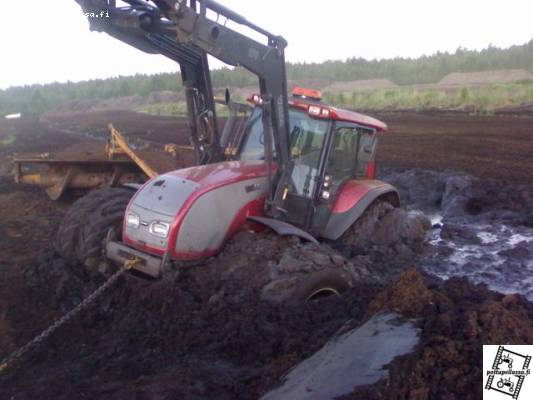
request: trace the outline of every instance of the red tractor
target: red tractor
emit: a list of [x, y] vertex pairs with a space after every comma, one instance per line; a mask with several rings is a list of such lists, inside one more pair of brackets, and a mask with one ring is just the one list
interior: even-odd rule
[[[157, 176], [138, 188], [114, 188], [97, 190], [78, 200], [68, 212], [58, 232], [57, 247], [61, 254], [93, 267], [98, 265], [105, 259], [117, 264], [131, 263], [135, 271], [144, 276], [159, 278], [184, 264], [196, 263], [217, 254], [236, 233], [244, 229], [260, 231], [268, 227], [282, 235], [294, 235], [315, 243], [317, 239], [349, 241], [356, 222], [368, 216], [399, 205], [399, 195], [393, 186], [375, 179], [375, 155], [378, 133], [386, 131], [387, 125], [371, 117], [322, 104], [320, 91], [296, 87], [288, 98], [284, 56], [285, 40], [258, 27], [214, 1], [128, 1], [130, 7], [115, 8], [114, 2], [94, 0], [77, 0], [85, 11], [103, 10], [113, 18], [92, 20], [92, 28], [104, 31], [142, 50], [165, 55], [179, 62], [186, 91], [192, 142], [195, 146], [198, 165]], [[234, 145], [228, 148], [229, 122], [219, 137], [207, 59], [208, 53], [231, 65], [242, 66], [258, 76], [260, 92], [247, 100], [254, 106], [245, 128], [233, 141]], [[209, 17], [210, 11], [267, 36], [267, 45], [257, 42]], [[324, 285], [337, 292], [351, 284], [352, 276], [344, 270], [339, 270], [334, 284], [330, 278], [314, 284], [313, 291]], [[228, 94], [225, 103], [232, 104]]]

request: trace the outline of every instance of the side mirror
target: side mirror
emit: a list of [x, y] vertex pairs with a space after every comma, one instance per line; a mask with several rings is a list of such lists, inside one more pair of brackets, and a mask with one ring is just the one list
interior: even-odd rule
[[225, 91], [225, 101], [226, 105], [230, 103], [231, 99], [230, 92], [228, 88], [226, 88]]

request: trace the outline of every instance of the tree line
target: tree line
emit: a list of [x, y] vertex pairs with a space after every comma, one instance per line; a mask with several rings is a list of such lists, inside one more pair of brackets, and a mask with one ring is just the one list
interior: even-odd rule
[[[418, 84], [436, 82], [451, 72], [468, 72], [498, 69], [525, 69], [533, 72], [533, 39], [525, 44], [503, 49], [492, 46], [480, 51], [473, 51], [460, 48], [453, 53], [439, 52], [433, 55], [416, 58], [400, 58], [377, 60], [366, 60], [362, 58], [352, 58], [342, 61], [328, 61], [320, 63], [287, 63], [287, 75], [289, 80], [320, 80], [343, 81], [384, 78], [400, 85]], [[55, 83], [43, 85], [39, 84], [8, 88], [0, 91], [0, 116], [18, 112], [25, 114], [41, 114], [67, 101], [80, 100], [98, 100], [135, 95], [146, 96], [155, 91], [166, 90], [179, 91], [182, 87], [179, 73], [164, 73], [152, 75], [140, 74], [132, 76], [123, 76], [79, 82]], [[214, 87], [243, 87], [257, 84], [257, 78], [242, 68], [231, 69], [223, 68], [212, 71], [212, 79]]]

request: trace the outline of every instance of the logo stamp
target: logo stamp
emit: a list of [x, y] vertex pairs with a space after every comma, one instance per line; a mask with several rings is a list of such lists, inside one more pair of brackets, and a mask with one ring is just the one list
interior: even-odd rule
[[484, 382], [484, 399], [517, 399], [521, 398], [526, 399], [531, 399], [533, 395], [533, 378], [528, 378], [531, 373], [529, 368], [533, 351], [533, 346], [526, 345], [518, 346], [507, 345], [505, 346], [489, 346], [483, 345], [483, 361], [485, 373]]

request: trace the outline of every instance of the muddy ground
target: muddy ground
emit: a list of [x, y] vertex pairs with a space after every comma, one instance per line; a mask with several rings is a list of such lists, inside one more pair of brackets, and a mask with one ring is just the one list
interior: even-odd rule
[[391, 113], [378, 114], [377, 116], [388, 123], [390, 130], [381, 137], [378, 153], [378, 162], [387, 167], [428, 169], [440, 171], [448, 169], [464, 172], [482, 178], [492, 178], [508, 183], [532, 184], [533, 178], [533, 117], [521, 116], [471, 116], [463, 114], [445, 114], [436, 112], [423, 114], [410, 113], [399, 114]]
[[[297, 242], [242, 233], [220, 256], [211, 260], [204, 267], [186, 271], [173, 282], [146, 283], [127, 276], [96, 307], [70, 323], [37, 350], [0, 377], [0, 398], [219, 399], [256, 399], [278, 385], [284, 374], [342, 331], [356, 327], [381, 310], [389, 310], [417, 320], [422, 332], [416, 351], [393, 360], [388, 378], [368, 387], [359, 387], [343, 398], [358, 399], [383, 398], [448, 399], [482, 398], [481, 344], [485, 343], [532, 344], [533, 338], [533, 295], [531, 242], [533, 238], [533, 192], [532, 183], [533, 117], [476, 117], [408, 114], [383, 116], [392, 132], [382, 138], [379, 156], [382, 177], [398, 186], [407, 209], [422, 209], [434, 222], [425, 246], [375, 245], [365, 254], [350, 254], [338, 249], [356, 268], [370, 268], [379, 279], [363, 279], [340, 298], [330, 297], [304, 305], [281, 306], [261, 301], [261, 270], [269, 263], [280, 263], [287, 252], [308, 251]], [[71, 199], [54, 204], [38, 189], [16, 187], [6, 175], [12, 151], [51, 151], [87, 140], [75, 127], [83, 126], [88, 136], [99, 135], [110, 121], [127, 134], [147, 135], [140, 116], [98, 113], [92, 116], [69, 116], [50, 121], [27, 120], [0, 122], [0, 139], [14, 133], [16, 142], [0, 146], [0, 356], [4, 356], [33, 337], [94, 289], [99, 280], [79, 266], [66, 264], [51, 250], [50, 241]], [[183, 123], [163, 119], [156, 125], [162, 133], [150, 136], [166, 144], [176, 131], [183, 132]], [[390, 262], [397, 254], [401, 262]]]

